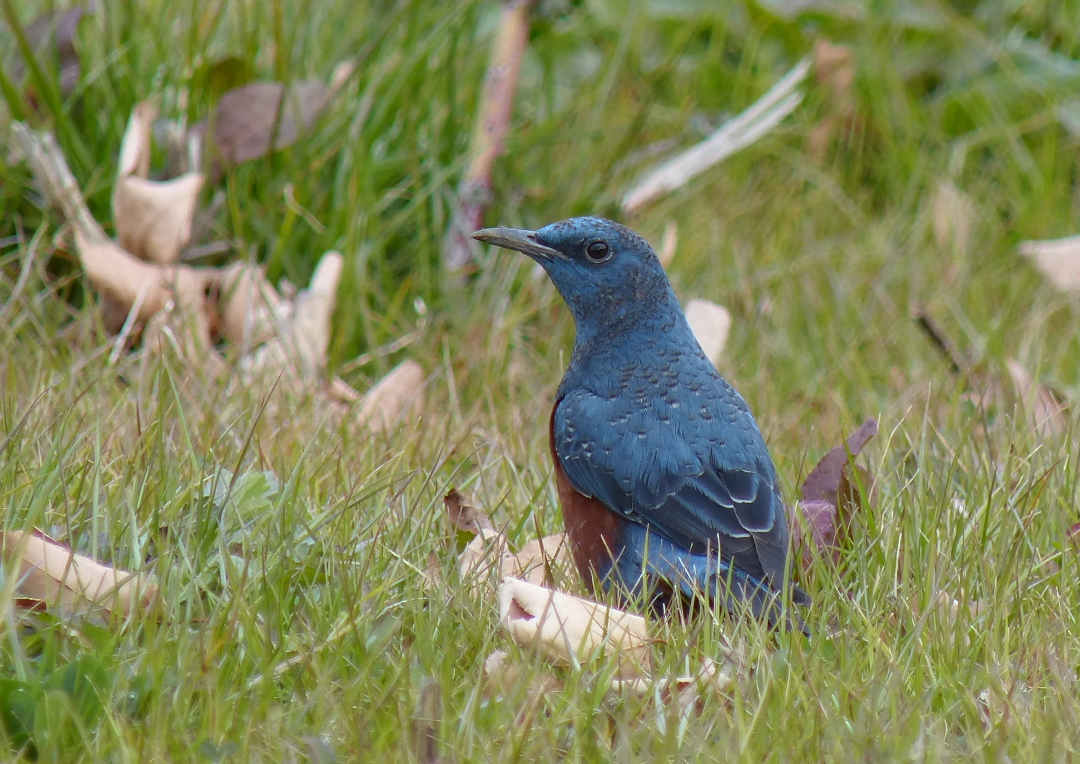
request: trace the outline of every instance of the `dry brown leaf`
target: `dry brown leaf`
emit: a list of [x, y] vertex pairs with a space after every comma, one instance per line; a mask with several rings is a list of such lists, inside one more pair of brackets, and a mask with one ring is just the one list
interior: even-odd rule
[[174, 263], [191, 239], [192, 225], [204, 179], [201, 173], [191, 172], [169, 181], [153, 181], [134, 176], [117, 179], [112, 199], [114, 221], [118, 238], [122, 246], [137, 257], [162, 264]]
[[168, 181], [152, 181], [147, 179], [150, 165], [152, 124], [157, 114], [156, 106], [150, 101], [143, 101], [133, 109], [122, 142], [118, 165], [118, 175], [113, 189], [112, 206], [114, 223], [121, 246], [136, 257], [164, 264], [174, 263], [190, 239], [198, 199], [204, 180], [202, 173], [189, 173]]
[[1080, 523], [1071, 526], [1067, 534], [1067, 538], [1074, 543], [1080, 543]]
[[507, 577], [499, 586], [498, 601], [501, 624], [517, 644], [538, 648], [554, 665], [576, 666], [601, 655], [616, 659], [619, 678], [647, 675], [650, 667], [649, 646], [645, 621], [642, 617], [517, 579]]
[[244, 262], [237, 262], [221, 270], [217, 308], [222, 336], [236, 347], [246, 350], [267, 342], [279, 334], [281, 328], [292, 319], [293, 303], [283, 300], [265, 276], [264, 268]]
[[1044, 439], [1061, 435], [1067, 427], [1067, 405], [1063, 398], [1050, 389], [1036, 381], [1029, 372], [1019, 362], [1012, 358], [1007, 358], [1006, 365], [1009, 375], [1015, 387], [1019, 402], [1027, 415], [1029, 424], [1037, 435]]
[[420, 764], [437, 764], [441, 761], [439, 739], [439, 729], [442, 718], [442, 687], [436, 680], [429, 678], [422, 683], [416, 711], [413, 721], [413, 751], [416, 761]]
[[695, 710], [700, 712], [703, 708], [703, 701], [707, 695], [721, 695], [731, 690], [735, 680], [735, 673], [730, 665], [719, 666], [710, 657], [702, 659], [702, 665], [698, 672], [692, 675], [656, 679], [647, 677], [639, 677], [612, 681], [611, 690], [622, 691], [641, 696], [652, 696], [659, 690], [659, 698], [664, 704], [673, 702], [683, 711]]
[[1036, 267], [1054, 286], [1064, 291], [1080, 291], [1080, 235], [1060, 239], [1022, 242], [1020, 246], [1020, 253], [1031, 259]]
[[851, 481], [849, 473], [849, 453], [852, 458], [858, 455], [866, 444], [878, 431], [877, 421], [871, 418], [865, 421], [856, 432], [847, 439], [845, 444], [830, 450], [807, 476], [800, 489], [801, 499], [796, 505], [792, 526], [794, 548], [801, 548], [804, 566], [809, 564], [817, 554], [827, 554], [836, 562], [848, 527], [850, 511], [859, 506], [861, 497], [856, 496], [857, 485], [867, 490], [871, 488], [870, 474], [860, 468], [858, 481]]
[[690, 299], [685, 308], [686, 318], [694, 335], [705, 354], [714, 365], [718, 365], [730, 331], [732, 319], [726, 308], [715, 303], [701, 299]]
[[75, 228], [75, 242], [80, 261], [90, 281], [103, 293], [127, 309], [138, 304], [137, 318], [143, 322], [159, 311], [171, 300], [206, 311], [204, 307], [206, 291], [216, 278], [215, 273], [186, 266], [162, 266], [141, 261], [109, 239], [89, 240], [80, 229]]
[[20, 605], [30, 607], [54, 607], [78, 611], [100, 607], [112, 613], [128, 616], [149, 606], [157, 593], [157, 587], [150, 577], [116, 569], [75, 553], [35, 529], [31, 532], [11, 531], [0, 533], [0, 552], [6, 565], [18, 564], [20, 578], [16, 590]]
[[[263, 156], [269, 152], [273, 136], [273, 149], [279, 150], [294, 143], [301, 132], [312, 124], [328, 101], [330, 92], [326, 85], [318, 79], [308, 79], [291, 84], [283, 100], [284, 86], [278, 82], [258, 82], [250, 83], [226, 92], [218, 103], [212, 120], [214, 149], [219, 160], [225, 164], [237, 164]], [[205, 135], [207, 127], [205, 120], [192, 128], [194, 133]]]
[[675, 256], [678, 244], [678, 228], [675, 220], [669, 220], [665, 225], [663, 236], [658, 254], [658, 258], [665, 269], [669, 267]]
[[412, 359], [403, 362], [390, 372], [365, 394], [359, 405], [356, 421], [377, 433], [389, 428], [409, 410], [422, 404], [422, 398], [424, 375], [421, 365]]
[[931, 203], [933, 235], [938, 247], [951, 248], [962, 253], [967, 251], [977, 215], [976, 207], [972, 199], [948, 179], [938, 180]]
[[[525, 680], [525, 674], [506, 650], [497, 650], [485, 659], [482, 676], [485, 695], [491, 697], [498, 695], [507, 695], [520, 688]], [[536, 695], [562, 690], [563, 683], [550, 674], [542, 674], [537, 682], [531, 683], [529, 689]]]
[[558, 568], [560, 572], [559, 579], [563, 581], [570, 572], [572, 564], [569, 544], [564, 533], [557, 533], [527, 542], [510, 560], [504, 561], [502, 573], [504, 577], [518, 578], [539, 585], [547, 585], [552, 583], [549, 573], [553, 568]]
[[485, 513], [469, 504], [462, 493], [455, 488], [451, 488], [444, 498], [444, 503], [449, 521], [454, 528], [464, 532], [479, 535], [485, 530], [495, 530], [489, 518]]
[[276, 336], [240, 360], [242, 373], [249, 378], [261, 375], [278, 375], [283, 371], [287, 372], [286, 381], [300, 388], [313, 387], [325, 367], [330, 335], [330, 319], [335, 303], [337, 289], [343, 267], [343, 259], [340, 253], [331, 250], [323, 256], [316, 268], [308, 288], [297, 295], [291, 313], [290, 320], [279, 326]]

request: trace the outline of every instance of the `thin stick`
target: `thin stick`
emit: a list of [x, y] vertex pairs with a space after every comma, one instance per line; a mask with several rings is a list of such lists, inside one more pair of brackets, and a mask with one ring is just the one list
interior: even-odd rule
[[756, 102], [737, 116], [723, 125], [705, 140], [663, 164], [650, 173], [636, 186], [626, 194], [622, 203], [623, 212], [630, 215], [662, 195], [682, 187], [694, 177], [734, 153], [751, 144], [774, 128], [798, 106], [804, 96], [795, 89], [806, 79], [811, 67], [809, 59], [803, 59]]
[[469, 235], [482, 226], [484, 214], [491, 200], [492, 172], [496, 158], [504, 151], [523, 54], [528, 41], [529, 15], [538, 0], [508, 0], [504, 4], [500, 24], [486, 76], [477, 121], [471, 141], [469, 164], [458, 192], [458, 208], [454, 213], [444, 245], [444, 264], [450, 272], [468, 271], [473, 262], [473, 242]]

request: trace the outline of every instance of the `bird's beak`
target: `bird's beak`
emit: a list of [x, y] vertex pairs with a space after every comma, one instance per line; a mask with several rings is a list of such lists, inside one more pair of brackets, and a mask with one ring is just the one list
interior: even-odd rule
[[477, 240], [500, 247], [517, 251], [539, 261], [558, 259], [564, 257], [559, 251], [539, 243], [536, 238], [536, 232], [527, 230], [507, 228], [491, 228], [475, 231], [471, 237]]

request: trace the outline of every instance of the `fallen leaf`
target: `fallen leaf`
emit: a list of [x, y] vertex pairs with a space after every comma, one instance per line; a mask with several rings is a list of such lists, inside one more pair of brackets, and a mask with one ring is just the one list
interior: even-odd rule
[[[294, 143], [302, 131], [312, 124], [328, 101], [330, 92], [325, 83], [317, 79], [308, 79], [291, 84], [287, 91], [280, 82], [253, 82], [226, 92], [218, 103], [211, 121], [213, 126], [212, 143], [214, 156], [227, 165], [234, 165], [266, 155], [270, 151], [272, 137], [274, 150], [279, 150]], [[194, 133], [206, 136], [207, 124], [205, 120], [192, 127]]]
[[127, 616], [149, 606], [157, 593], [157, 586], [148, 576], [126, 572], [97, 562], [86, 556], [77, 554], [35, 529], [31, 532], [9, 531], [0, 533], [0, 552], [6, 565], [19, 565], [16, 592], [20, 605], [26, 607], [59, 607], [66, 610], [81, 611], [99, 606], [110, 612]]
[[495, 530], [493, 525], [485, 513], [467, 503], [466, 499], [456, 488], [452, 488], [444, 498], [444, 504], [446, 508], [448, 518], [452, 526], [461, 531], [477, 535], [481, 534], [485, 530]]
[[122, 141], [118, 165], [118, 176], [113, 188], [112, 205], [114, 223], [121, 246], [136, 257], [163, 264], [174, 263], [190, 239], [198, 199], [204, 180], [203, 174], [192, 172], [168, 181], [152, 181], [147, 179], [150, 164], [152, 125], [157, 113], [155, 105], [147, 101], [139, 104], [133, 109]]
[[1076, 525], [1071, 526], [1067, 533], [1067, 537], [1074, 543], [1080, 543], [1080, 523], [1074, 524]]
[[1031, 259], [1038, 270], [1057, 288], [1064, 291], [1080, 291], [1080, 235], [1060, 239], [1022, 242], [1020, 246], [1020, 254]]
[[1067, 404], [1062, 396], [1038, 382], [1032, 376], [1019, 362], [1012, 358], [1007, 358], [1006, 365], [1009, 375], [1015, 387], [1019, 402], [1027, 416], [1029, 424], [1037, 436], [1044, 439], [1058, 436], [1065, 431], [1067, 424]]
[[812, 56], [815, 81], [824, 94], [826, 112], [819, 123], [806, 134], [806, 153], [818, 162], [823, 160], [836, 135], [855, 119], [855, 99], [853, 87], [855, 71], [853, 50], [847, 45], [835, 44], [821, 37], [815, 43]]
[[669, 267], [676, 253], [678, 242], [678, 227], [674, 220], [669, 220], [665, 225], [663, 236], [658, 254], [658, 258], [665, 269]]
[[718, 365], [730, 331], [732, 320], [729, 312], [721, 305], [702, 299], [690, 299], [685, 308], [686, 318], [694, 335], [705, 354], [715, 366]]
[[938, 181], [931, 201], [932, 225], [935, 242], [940, 247], [953, 249], [961, 253], [966, 252], [968, 248], [977, 213], [974, 201], [949, 180], [943, 179]]
[[364, 396], [360, 402], [356, 420], [377, 433], [389, 428], [409, 409], [421, 405], [424, 377], [422, 367], [415, 360], [406, 360], [390, 372], [371, 389]]
[[[525, 674], [506, 650], [497, 650], [485, 659], [482, 673], [483, 687], [486, 696], [490, 698], [499, 695], [509, 695], [525, 683]], [[530, 683], [529, 688], [535, 696], [563, 689], [563, 683], [551, 674], [541, 674], [537, 682]]]
[[330, 320], [335, 304], [338, 285], [343, 268], [343, 256], [335, 251], [329, 251], [320, 259], [307, 289], [301, 291], [295, 299], [289, 320], [277, 325], [275, 336], [240, 360], [239, 367], [248, 379], [258, 376], [276, 376], [285, 370], [288, 374], [287, 381], [302, 389], [313, 385], [325, 368], [330, 338]]
[[639, 616], [513, 578], [507, 578], [499, 585], [498, 600], [500, 624], [519, 645], [538, 648], [554, 665], [576, 666], [601, 655], [616, 659], [619, 678], [647, 675], [649, 671], [649, 645], [645, 620]]
[[870, 489], [870, 475], [864, 470], [860, 470], [858, 481], [851, 481], [849, 470], [849, 459], [858, 456], [865, 445], [878, 431], [877, 421], [871, 418], [865, 421], [860, 427], [844, 444], [829, 451], [808, 475], [800, 488], [801, 498], [797, 505], [796, 518], [792, 525], [795, 548], [801, 548], [804, 565], [808, 565], [816, 554], [827, 553], [834, 561], [838, 560], [849, 519], [848, 513], [858, 505], [855, 485]]
[[239, 262], [222, 269], [217, 306], [220, 332], [224, 338], [243, 352], [273, 339], [292, 318], [293, 304], [283, 299], [266, 278], [263, 268], [246, 262]]
[[570, 573], [572, 562], [569, 545], [564, 533], [557, 533], [527, 542], [509, 561], [504, 562], [502, 576], [518, 578], [539, 585], [552, 584], [550, 572], [554, 567], [560, 570], [559, 580], [564, 580]]

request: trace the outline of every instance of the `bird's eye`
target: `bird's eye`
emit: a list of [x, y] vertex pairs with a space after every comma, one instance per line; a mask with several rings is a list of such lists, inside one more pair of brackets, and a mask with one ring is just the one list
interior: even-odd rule
[[586, 256], [591, 262], [598, 263], [605, 261], [611, 256], [609, 245], [605, 241], [599, 240], [590, 243], [586, 249]]

